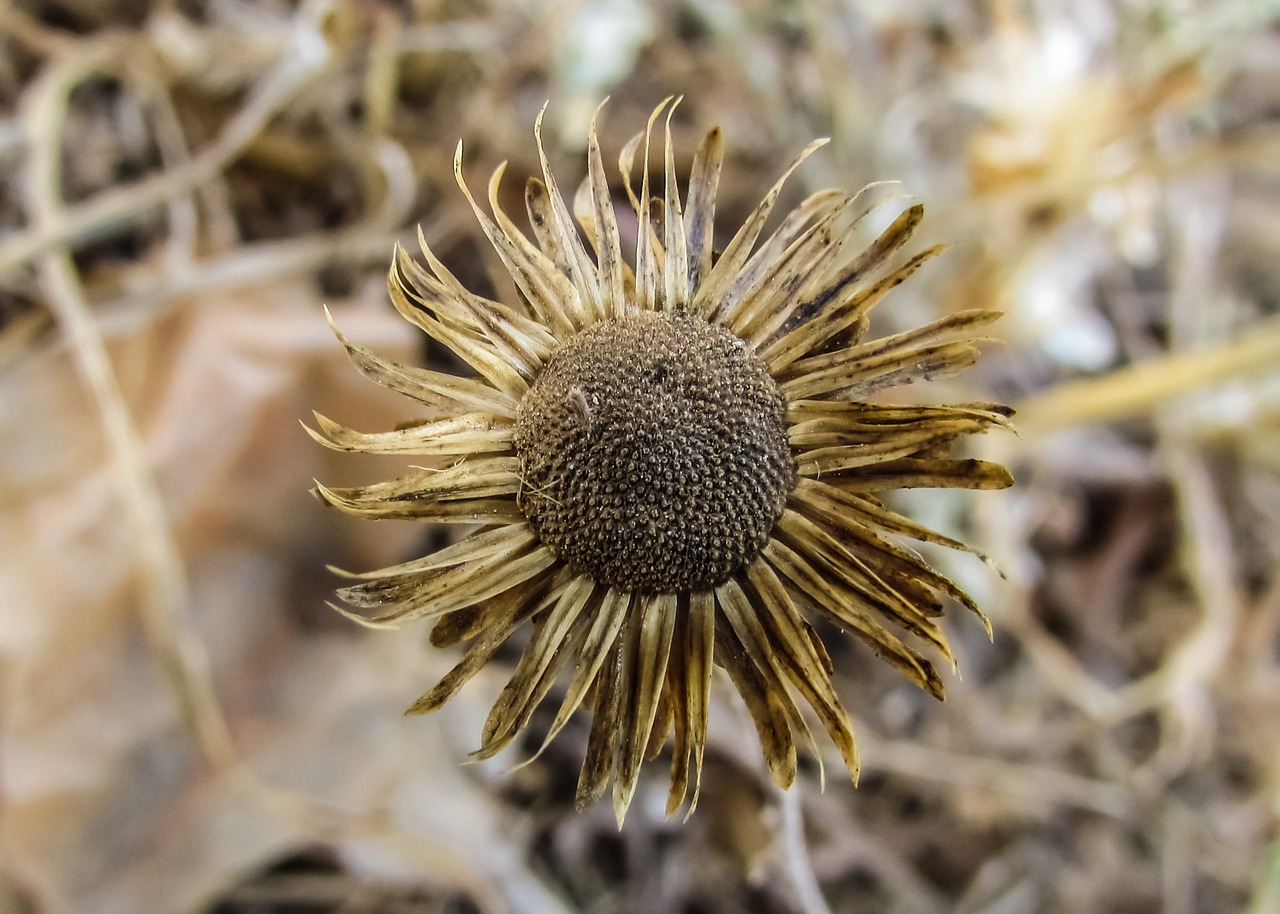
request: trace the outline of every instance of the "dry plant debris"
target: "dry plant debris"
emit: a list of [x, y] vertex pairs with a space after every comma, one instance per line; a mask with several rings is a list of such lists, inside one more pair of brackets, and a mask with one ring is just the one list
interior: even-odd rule
[[[1251, 0], [770, 2], [665, 4], [271, 0], [13, 0], [0, 6], [0, 787], [0, 907], [39, 911], [828, 911], [1269, 912], [1280, 908], [1280, 584], [1280, 387], [1277, 30], [1274, 9]], [[641, 775], [622, 834], [607, 809], [571, 812], [587, 722], [571, 722], [536, 762], [510, 773], [554, 722], [537, 711], [512, 757], [460, 765], [519, 654], [507, 649], [426, 728], [397, 713], [405, 692], [448, 671], [449, 658], [412, 638], [357, 637], [326, 609], [326, 563], [377, 568], [434, 549], [413, 526], [336, 523], [304, 496], [304, 479], [364, 485], [384, 468], [324, 460], [296, 426], [313, 404], [385, 428], [401, 405], [372, 399], [333, 348], [321, 309], [327, 302], [348, 337], [398, 360], [459, 372], [448, 352], [418, 346], [383, 300], [384, 259], [421, 224], [429, 245], [466, 285], [498, 300], [516, 300], [501, 264], [470, 237], [470, 211], [452, 190], [453, 145], [467, 137], [469, 167], [490, 172], [551, 98], [544, 138], [556, 173], [577, 180], [591, 110], [610, 94], [603, 148], [670, 93], [687, 96], [671, 123], [679, 175], [708, 123], [725, 128], [722, 226], [741, 224], [797, 147], [828, 134], [780, 212], [816, 188], [896, 178], [930, 204], [927, 239], [961, 242], [896, 294], [874, 331], [891, 334], [974, 306], [1002, 310], [1003, 349], [964, 376], [931, 384], [929, 401], [1004, 400], [1019, 408], [1021, 439], [976, 438], [974, 455], [1012, 466], [1020, 486], [981, 498], [901, 498], [894, 506], [995, 556], [1010, 583], [944, 554], [926, 554], [991, 613], [996, 640], [963, 623], [946, 630], [961, 670], [942, 707], [832, 637], [833, 686], [856, 715], [863, 770], [857, 790], [801, 761], [790, 793], [771, 788], [748, 713], [729, 688], [714, 687], [699, 812], [685, 825], [666, 823], [664, 779]], [[541, 168], [527, 152], [506, 166], [513, 187]]]
[[[397, 479], [362, 487], [314, 489], [321, 501], [356, 517], [470, 525], [477, 530], [450, 547], [377, 571], [341, 574], [357, 582], [338, 591], [352, 620], [376, 629], [429, 620], [435, 647], [469, 644], [457, 666], [409, 709], [414, 714], [438, 709], [530, 623], [521, 659], [484, 725], [476, 760], [491, 758], [516, 740], [560, 678], [569, 683], [542, 750], [584, 703], [594, 712], [576, 795], [579, 810], [600, 798], [609, 786], [620, 829], [642, 768], [673, 742], [667, 816], [699, 797], [714, 668], [725, 670], [752, 715], [773, 783], [786, 790], [797, 778], [797, 742], [814, 745], [796, 695], [812, 708], [855, 783], [860, 768], [851, 721], [832, 684], [833, 665], [812, 618], [849, 631], [915, 684], [942, 700], [944, 684], [922, 647], [955, 661], [938, 619], [952, 600], [989, 622], [968, 594], [896, 540], [968, 548], [885, 507], [884, 496], [901, 489], [1002, 489], [1013, 481], [999, 463], [951, 456], [962, 437], [1006, 426], [1011, 411], [997, 403], [907, 406], [876, 403], [880, 391], [957, 374], [978, 360], [977, 332], [1001, 315], [973, 308], [898, 335], [866, 339], [873, 308], [942, 249], [935, 245], [887, 268], [923, 219], [923, 205], [908, 206], [864, 249], [845, 250], [850, 236], [885, 202], [870, 192], [818, 191], [789, 212], [773, 234], [762, 233], [786, 179], [822, 142], [806, 146], [717, 256], [713, 235], [724, 144], [719, 127], [707, 132], [695, 155], [682, 203], [669, 125], [680, 100], [666, 99], [621, 153], [619, 168], [637, 227], [633, 267], [625, 256], [594, 117], [588, 132], [589, 165], [571, 216], [545, 158], [539, 117], [534, 130], [543, 172], [524, 187], [533, 240], [521, 232], [499, 203], [503, 166], [489, 180], [492, 217], [477, 205], [462, 174], [462, 144], [455, 158], [456, 180], [523, 298], [512, 306], [475, 295], [421, 242], [426, 268], [397, 248], [387, 284], [400, 315], [475, 369], [474, 377], [447, 375], [389, 361], [335, 332], [357, 368], [369, 378], [428, 407], [430, 418], [385, 432], [360, 433], [317, 413], [312, 437], [333, 450], [427, 458]], [[665, 120], [662, 183], [651, 189], [648, 173], [656, 125]], [[641, 148], [639, 189], [630, 180]]]

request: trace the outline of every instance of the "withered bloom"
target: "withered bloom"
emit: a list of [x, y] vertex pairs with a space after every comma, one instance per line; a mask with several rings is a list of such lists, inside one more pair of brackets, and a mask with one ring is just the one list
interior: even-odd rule
[[[987, 310], [967, 310], [889, 338], [865, 340], [870, 308], [939, 251], [932, 247], [888, 268], [923, 216], [923, 206], [910, 206], [865, 250], [850, 251], [851, 228], [877, 205], [834, 189], [812, 194], [760, 240], [785, 178], [821, 144], [805, 149], [718, 255], [713, 250], [713, 217], [723, 152], [720, 130], [709, 132], [694, 157], [686, 197], [679, 198], [666, 102], [619, 157], [623, 182], [641, 227], [633, 268], [625, 260], [594, 121], [588, 135], [588, 174], [573, 204], [591, 250], [584, 245], [538, 143], [544, 180], [530, 179], [525, 194], [533, 238], [526, 237], [498, 205], [501, 167], [489, 182], [490, 215], [477, 205], [461, 175], [461, 144], [454, 164], [458, 183], [521, 294], [518, 301], [498, 303], [470, 293], [422, 243], [425, 266], [397, 249], [389, 275], [390, 296], [402, 315], [466, 361], [478, 376], [465, 378], [394, 364], [338, 335], [362, 373], [428, 406], [435, 420], [394, 431], [361, 433], [318, 415], [314, 438], [335, 449], [431, 458], [435, 465], [368, 488], [316, 488], [321, 499], [353, 515], [476, 525], [481, 529], [449, 547], [398, 566], [361, 574], [339, 594], [362, 623], [380, 628], [429, 619], [435, 646], [470, 642], [456, 667], [409, 709], [419, 714], [440, 707], [524, 624], [532, 628], [520, 660], [484, 725], [477, 757], [490, 757], [512, 742], [559, 679], [566, 688], [548, 742], [584, 702], [595, 711], [576, 797], [580, 807], [599, 798], [613, 778], [613, 805], [620, 823], [632, 798], [641, 764], [673, 740], [668, 814], [698, 795], [713, 666], [725, 669], [753, 716], [772, 778], [785, 788], [796, 776], [795, 734], [811, 738], [797, 695], [810, 705], [856, 779], [858, 762], [850, 721], [832, 686], [832, 664], [809, 618], [822, 617], [853, 633], [915, 683], [941, 699], [944, 685], [918, 646], [952, 657], [937, 619], [950, 598], [983, 616], [964, 591], [899, 542], [900, 538], [967, 548], [886, 508], [881, 493], [903, 487], [1003, 488], [1012, 482], [1002, 466], [948, 455], [957, 438], [1006, 424], [1010, 411], [1000, 405], [890, 406], [867, 402], [872, 392], [965, 369], [979, 357], [971, 334], [999, 316]], [[664, 188], [651, 198], [647, 164], [653, 128], [666, 109]], [[635, 153], [644, 145], [638, 192], [632, 179]]]

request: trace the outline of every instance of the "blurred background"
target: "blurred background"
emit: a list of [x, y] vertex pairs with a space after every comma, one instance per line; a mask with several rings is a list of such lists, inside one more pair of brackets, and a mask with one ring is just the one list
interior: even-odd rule
[[[1175, 914], [1280, 910], [1280, 10], [1264, 0], [664, 0], [0, 0], [0, 910], [19, 912], [345, 912], [924, 912]], [[359, 570], [406, 559], [440, 542], [440, 531], [338, 517], [308, 497], [312, 477], [349, 485], [395, 475], [395, 459], [328, 455], [299, 428], [313, 408], [362, 429], [389, 428], [413, 407], [358, 376], [325, 325], [325, 303], [349, 337], [397, 359], [449, 365], [388, 307], [383, 283], [392, 245], [421, 231], [460, 278], [489, 295], [512, 295], [452, 179], [453, 148], [464, 137], [473, 188], [505, 159], [510, 212], [536, 163], [532, 121], [548, 98], [546, 141], [563, 189], [583, 175], [586, 121], [601, 98], [608, 161], [667, 94], [685, 95], [673, 124], [682, 175], [703, 132], [719, 123], [728, 142], [718, 227], [727, 238], [796, 151], [818, 134], [834, 140], [798, 173], [788, 194], [893, 179], [929, 207], [922, 234], [955, 246], [881, 305], [878, 328], [895, 331], [967, 306], [1007, 311], [979, 368], [908, 395], [937, 401], [1002, 400], [1018, 407], [1020, 436], [990, 435], [973, 452], [1010, 463], [1020, 484], [1005, 493], [917, 492], [900, 507], [994, 555], [1007, 581], [970, 556], [929, 553], [991, 613], [994, 643], [962, 612], [947, 624], [960, 662], [943, 705], [916, 691], [855, 643], [828, 640], [865, 759], [858, 789], [834, 772], [823, 792], [812, 760], [787, 796], [768, 788], [753, 729], [731, 689], [716, 690], [702, 803], [688, 823], [664, 821], [665, 765], [650, 765], [622, 833], [605, 803], [578, 815], [571, 804], [589, 718], [583, 714], [536, 763], [512, 772], [529, 743], [486, 764], [462, 765], [516, 654], [508, 651], [439, 714], [406, 720], [400, 712], [457, 659], [427, 646], [424, 630], [369, 634], [325, 607], [335, 583], [325, 563]]]

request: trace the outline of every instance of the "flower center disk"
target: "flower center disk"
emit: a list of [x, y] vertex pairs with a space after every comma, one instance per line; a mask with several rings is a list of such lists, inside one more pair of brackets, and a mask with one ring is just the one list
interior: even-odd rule
[[710, 589], [753, 561], [781, 514], [796, 475], [787, 440], [784, 400], [763, 364], [731, 332], [690, 314], [645, 314], [597, 323], [572, 338], [549, 359], [521, 403], [514, 440], [523, 478], [519, 505], [537, 534], [562, 560], [602, 584], [632, 592], [665, 593]]

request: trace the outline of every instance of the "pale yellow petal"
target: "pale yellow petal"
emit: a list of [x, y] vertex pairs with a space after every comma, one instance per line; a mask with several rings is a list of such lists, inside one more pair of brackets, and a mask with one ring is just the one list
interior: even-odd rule
[[933, 620], [899, 592], [892, 583], [880, 577], [850, 547], [844, 539], [834, 534], [824, 525], [789, 507], [779, 522], [776, 533], [807, 560], [835, 586], [844, 591], [847, 603], [854, 608], [859, 619], [870, 619], [872, 613], [903, 628], [927, 642], [954, 664], [953, 655], [943, 632]]
[[625, 314], [624, 265], [619, 232], [612, 197], [604, 167], [598, 136], [597, 121], [603, 102], [593, 115], [588, 132], [588, 182], [593, 220], [595, 226], [601, 315], [605, 319], [619, 318]]
[[352, 573], [330, 568], [345, 578], [360, 580], [373, 580], [421, 573], [486, 558], [499, 553], [511, 554], [533, 544], [537, 540], [537, 536], [525, 521], [507, 523], [495, 528], [477, 531], [450, 545], [410, 561], [361, 573]]
[[704, 280], [711, 273], [714, 245], [714, 219], [718, 187], [724, 153], [723, 135], [717, 126], [707, 133], [695, 154], [690, 176], [684, 217], [687, 242], [688, 284], [691, 297], [695, 298]]
[[664, 176], [665, 194], [664, 215], [665, 247], [663, 307], [666, 311], [685, 311], [690, 301], [687, 243], [675, 168], [671, 129], [671, 119], [679, 100], [667, 112], [664, 139]]
[[663, 294], [660, 260], [661, 243], [653, 230], [653, 217], [649, 187], [649, 168], [651, 135], [654, 125], [664, 109], [673, 99], [667, 98], [651, 113], [644, 136], [644, 157], [642, 163], [641, 191], [636, 206], [638, 225], [637, 233], [636, 274], [636, 305], [642, 311], [654, 311], [659, 309], [659, 296]]
[[378, 580], [342, 589], [338, 593], [344, 601], [359, 609], [378, 610], [366, 618], [369, 622], [402, 624], [424, 618], [435, 617], [477, 603], [538, 576], [558, 561], [552, 552], [544, 546], [539, 546], [525, 554], [517, 556], [503, 554], [424, 574], [395, 579]]
[[447, 324], [439, 320], [426, 308], [414, 303], [413, 299], [420, 297], [405, 274], [412, 267], [420, 269], [402, 248], [397, 246], [388, 278], [387, 289], [393, 304], [401, 315], [452, 351], [476, 370], [492, 385], [517, 401], [529, 388], [528, 378], [500, 358], [481, 334], [465, 327]]
[[790, 214], [779, 229], [748, 263], [717, 311], [714, 318], [729, 327], [753, 349], [757, 347], [771, 326], [770, 319], [786, 311], [785, 305], [799, 298], [801, 290], [830, 265], [829, 260], [839, 249], [838, 241], [844, 234], [839, 223], [854, 200], [840, 191], [825, 191], [811, 196]]
[[839, 750], [851, 777], [857, 782], [859, 763], [851, 722], [832, 685], [829, 672], [830, 659], [818, 653], [808, 627], [779, 579], [768, 563], [759, 558], [747, 568], [747, 575], [756, 595], [754, 618], [739, 619], [736, 630], [746, 645], [749, 636], [754, 639], [755, 649], [765, 656], [776, 656], [778, 663], [792, 683], [814, 709], [831, 739]]
[[672, 594], [660, 594], [641, 599], [635, 621], [637, 632], [635, 648], [631, 663], [631, 686], [625, 698], [628, 728], [623, 733], [618, 749], [616, 778], [613, 797], [614, 809], [620, 826], [634, 794], [641, 764], [647, 750], [667, 670], [676, 615], [676, 597]]
[[575, 797], [576, 808], [581, 811], [601, 797], [605, 791], [614, 766], [617, 745], [621, 735], [620, 730], [627, 666], [627, 653], [624, 639], [616, 639], [602, 657], [603, 661], [595, 681], [595, 705], [587, 748], [580, 774]]
[[458, 377], [411, 366], [406, 366], [384, 358], [364, 347], [352, 342], [339, 331], [327, 307], [325, 312], [333, 332], [361, 373], [380, 384], [425, 404], [441, 414], [450, 415], [472, 411], [483, 411], [515, 418], [518, 401], [506, 393], [475, 379]]
[[796, 589], [808, 596], [819, 610], [830, 615], [837, 624], [848, 625], [884, 659], [914, 682], [937, 696], [942, 696], [942, 683], [928, 660], [879, 623], [872, 612], [857, 603], [848, 592], [832, 583], [826, 576], [815, 569], [803, 555], [774, 538], [766, 544], [760, 553], [777, 572], [792, 582]]
[[[587, 323], [578, 288], [556, 266], [553, 262], [530, 247], [509, 238], [477, 204], [462, 176], [462, 142], [457, 147], [454, 165], [455, 177], [483, 230], [519, 288], [536, 312], [544, 317], [558, 334], [567, 336]], [[554, 214], [554, 194], [550, 194], [550, 200]]]
[[[773, 782], [784, 789], [794, 782], [797, 771], [797, 757], [786, 706], [787, 698], [778, 684], [770, 681], [752, 659], [730, 626], [717, 624], [715, 628], [715, 661], [725, 669], [742, 698], [755, 724], [766, 763]], [[716, 589], [716, 601], [722, 612], [726, 600], [739, 600], [741, 591], [732, 580]]]
[[938, 244], [911, 257], [907, 262], [867, 288], [860, 289], [861, 283], [907, 242], [923, 216], [923, 206], [914, 206], [905, 211], [867, 249], [800, 307], [804, 320], [798, 325], [765, 345], [760, 351], [771, 371], [777, 372], [792, 362], [818, 351], [822, 344], [853, 327], [893, 288], [900, 284], [926, 262], [946, 247]]
[[304, 427], [315, 441], [338, 451], [428, 456], [439, 455], [463, 455], [510, 451], [514, 434], [514, 426], [509, 417], [490, 413], [474, 412], [387, 432], [362, 433], [348, 428], [318, 413], [313, 414], [317, 428]]
[[483, 728], [481, 749], [473, 755], [477, 758], [487, 758], [504, 748], [527, 723], [537, 705], [553, 683], [556, 673], [575, 652], [570, 647], [570, 630], [577, 624], [595, 592], [595, 584], [589, 577], [577, 577], [571, 581], [558, 600], [538, 623], [532, 637], [525, 647], [510, 679], [492, 708]]
[[[481, 604], [483, 626], [475, 641], [470, 644], [458, 664], [435, 686], [419, 698], [405, 713], [410, 714], [424, 714], [437, 709], [455, 695], [457, 691], [490, 661], [494, 653], [519, 626], [559, 597], [568, 581], [561, 580], [543, 593], [536, 587], [513, 588]], [[442, 622], [452, 617], [446, 616]]]
[[580, 311], [586, 323], [591, 323], [602, 318], [599, 310], [600, 294], [595, 268], [582, 245], [576, 227], [558, 187], [547, 157], [542, 139], [542, 125], [547, 106], [545, 103], [535, 121], [534, 133], [536, 147], [551, 208], [552, 219], [551, 228], [559, 240], [560, 247], [567, 257], [570, 278], [574, 287], [580, 292]]
[[694, 766], [693, 793], [687, 815], [692, 815], [699, 799], [710, 704], [710, 692], [713, 669], [715, 618], [714, 595], [710, 592], [694, 592], [690, 597], [686, 649], [690, 740]]
[[784, 183], [805, 159], [828, 142], [825, 138], [813, 142], [795, 158], [734, 236], [696, 293], [692, 307], [693, 312], [709, 317], [714, 312], [749, 258], [753, 247], [776, 203]]
[[876, 463], [860, 468], [857, 473], [844, 474], [830, 479], [833, 485], [850, 492], [873, 492], [899, 488], [956, 488], [980, 490], [1003, 489], [1013, 485], [1013, 477], [1007, 468], [997, 463], [969, 458], [913, 458], [907, 457]]
[[590, 628], [579, 652], [582, 663], [578, 664], [556, 716], [538, 752], [540, 754], [560, 731], [581, 704], [588, 690], [596, 679], [606, 656], [617, 640], [632, 599], [630, 594], [610, 588], [605, 594], [596, 611]]

